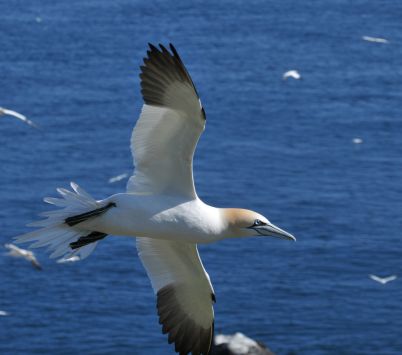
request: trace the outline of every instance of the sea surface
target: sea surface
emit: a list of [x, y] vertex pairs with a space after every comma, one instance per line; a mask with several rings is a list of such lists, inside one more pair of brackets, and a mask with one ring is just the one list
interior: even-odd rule
[[[25, 225], [50, 208], [41, 201], [44, 196], [56, 196], [56, 189], [75, 181], [99, 199], [124, 190], [126, 181], [108, 183], [109, 178], [133, 170], [129, 139], [142, 105], [138, 73], [149, 42], [175, 45], [192, 76], [207, 113], [207, 126], [195, 154], [194, 171], [198, 195], [207, 203], [223, 207], [242, 207], [256, 210], [297, 237], [297, 243], [271, 238], [257, 238], [230, 240], [200, 247], [200, 253], [216, 291], [215, 332], [229, 334], [239, 331], [268, 345], [277, 355], [366, 354], [402, 354], [402, 2], [358, 0], [300, 1], [161, 1], [105, 0], [35, 1], [5, 0], [0, 5], [0, 105], [23, 113], [40, 126], [38, 131], [13, 118], [0, 116], [0, 245], [9, 242], [13, 236], [32, 230]], [[39, 273], [26, 262], [5, 255], [7, 249], [0, 248], [0, 309], [10, 314], [0, 317], [0, 354], [174, 354], [158, 323], [152, 289], [136, 253], [134, 238], [107, 237], [87, 260], [70, 264], [56, 264], [42, 248], [35, 252], [44, 269]], [[401, 276], [384, 286], [370, 279], [368, 274]], [[298, 69], [302, 79], [282, 79], [283, 72]], [[385, 38], [389, 43], [368, 42], [362, 36]]]

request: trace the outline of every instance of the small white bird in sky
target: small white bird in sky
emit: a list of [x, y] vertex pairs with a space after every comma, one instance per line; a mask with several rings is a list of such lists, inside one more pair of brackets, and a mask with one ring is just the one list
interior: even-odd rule
[[36, 124], [25, 116], [15, 111], [0, 107], [0, 116], [3, 115], [7, 115], [12, 116], [19, 119], [25, 123], [35, 128], [38, 128]]
[[110, 183], [114, 183], [122, 180], [128, 177], [128, 174], [127, 173], [123, 173], [123, 174], [118, 175], [110, 178], [108, 181]]
[[18, 242], [35, 242], [32, 247], [47, 246], [52, 253], [50, 257], [69, 257], [79, 255], [82, 260], [93, 251], [98, 241], [109, 235], [118, 235], [136, 237], [138, 254], [147, 272], [157, 298], [157, 309], [163, 333], [168, 333], [168, 341], [175, 344], [175, 350], [181, 354], [209, 354], [213, 334], [215, 294], [209, 277], [203, 266], [197, 248], [197, 244], [210, 243], [229, 238], [271, 236], [295, 241], [292, 235], [277, 227], [261, 214], [250, 210], [235, 208], [219, 208], [208, 205], [199, 199], [194, 186], [193, 175], [193, 156], [198, 141], [205, 127], [206, 115], [192, 80], [175, 48], [170, 44], [170, 51], [161, 45], [159, 49], [151, 45], [141, 69], [141, 91], [145, 103], [132, 133], [131, 148], [134, 160], [135, 170], [127, 185], [127, 192], [116, 194], [102, 200], [95, 200], [75, 183], [71, 183], [72, 191], [61, 188], [57, 189], [62, 198], [44, 198], [46, 202], [62, 208], [56, 211], [44, 212], [47, 219], [31, 224], [43, 228], [16, 238]]
[[5, 248], [9, 249], [8, 255], [15, 257], [18, 257], [23, 258], [30, 262], [36, 269], [41, 270], [42, 268], [35, 256], [33, 252], [28, 250], [22, 249], [12, 244], [4, 244]]
[[80, 260], [79, 256], [75, 255], [76, 256], [72, 256], [68, 258], [62, 258], [58, 260], [57, 259], [57, 263], [61, 264], [68, 263], [73, 263], [75, 262], [80, 261]]
[[300, 73], [296, 70], [289, 70], [283, 74], [283, 80], [287, 80], [288, 78], [292, 78], [296, 80], [302, 79]]
[[387, 39], [375, 37], [367, 36], [363, 36], [362, 39], [369, 42], [379, 43], [383, 43], [385, 44], [390, 42]]
[[385, 284], [396, 279], [397, 277], [396, 275], [392, 275], [387, 277], [381, 277], [371, 274], [368, 276], [373, 280], [379, 283], [384, 284]]

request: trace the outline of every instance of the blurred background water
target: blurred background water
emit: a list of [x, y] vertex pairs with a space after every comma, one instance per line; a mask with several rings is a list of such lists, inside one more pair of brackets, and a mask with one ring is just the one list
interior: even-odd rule
[[[401, 278], [383, 286], [369, 279], [368, 274], [401, 274], [402, 183], [402, 118], [401, 113], [402, 59], [401, 1], [302, 1], [142, 1], [124, 0], [2, 1], [0, 16], [0, 105], [24, 113], [41, 127], [40, 132], [12, 118], [0, 117], [0, 244], [6, 243], [14, 236], [29, 230], [25, 225], [47, 208], [41, 198], [55, 195], [55, 188], [75, 181], [99, 199], [125, 189], [125, 180], [109, 185], [108, 178], [133, 170], [128, 138], [142, 106], [138, 75], [147, 42], [174, 43], [193, 77], [207, 113], [207, 128], [198, 146], [194, 167], [198, 195], [207, 203], [224, 207], [236, 206], [258, 210], [275, 223], [298, 237], [297, 243], [260, 238], [231, 240], [199, 248], [216, 291], [216, 331], [225, 333], [242, 332], [269, 345], [277, 354], [402, 354]], [[108, 237], [87, 260], [69, 265], [55, 264], [42, 249], [36, 253], [45, 270], [38, 272], [22, 261], [0, 254], [0, 309], [10, 313], [0, 319], [0, 354], [173, 354], [158, 324], [152, 289], [135, 251], [134, 239]], [[282, 73], [293, 68], [300, 72], [302, 80], [282, 80]], [[383, 37], [388, 43], [363, 41], [362, 36]], [[354, 138], [361, 138], [362, 144], [353, 143]]]

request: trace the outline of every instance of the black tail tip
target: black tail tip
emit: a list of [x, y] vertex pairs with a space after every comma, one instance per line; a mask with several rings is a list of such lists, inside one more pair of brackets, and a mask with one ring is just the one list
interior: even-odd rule
[[86, 236], [81, 237], [76, 241], [69, 244], [70, 248], [74, 250], [84, 246], [102, 239], [106, 237], [108, 235], [107, 234], [100, 232], [96, 231], [92, 232]]

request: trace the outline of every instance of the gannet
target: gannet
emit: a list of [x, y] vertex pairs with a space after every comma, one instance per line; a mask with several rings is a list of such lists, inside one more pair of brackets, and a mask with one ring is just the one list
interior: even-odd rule
[[296, 70], [289, 70], [283, 74], [283, 80], [287, 80], [288, 78], [292, 78], [296, 80], [302, 79], [300, 73]]
[[111, 177], [108, 181], [110, 183], [114, 183], [122, 180], [128, 177], [128, 174], [126, 173], [122, 173], [122, 174], [115, 176]]
[[387, 277], [381, 277], [371, 274], [368, 276], [373, 280], [379, 283], [384, 284], [385, 284], [396, 279], [397, 277], [396, 275], [392, 275]]
[[67, 258], [62, 258], [58, 260], [57, 259], [57, 263], [61, 264], [68, 263], [73, 263], [81, 260], [80, 259], [76, 254], [75, 256], [74, 256]]
[[362, 39], [369, 42], [380, 43], [389, 43], [389, 41], [387, 39], [375, 37], [367, 36], [363, 36]]
[[23, 258], [30, 262], [37, 270], [42, 270], [42, 268], [40, 264], [36, 258], [33, 252], [28, 250], [22, 249], [12, 244], [4, 244], [5, 248], [9, 249], [8, 255], [15, 257], [18, 257]]
[[295, 241], [292, 235], [274, 225], [264, 216], [254, 211], [236, 208], [216, 208], [205, 203], [197, 196], [193, 179], [193, 157], [197, 142], [205, 128], [206, 115], [193, 82], [174, 46], [170, 43], [170, 51], [161, 44], [158, 48], [150, 44], [141, 71], [141, 90], [144, 102], [140, 116], [132, 132], [131, 145], [135, 169], [127, 184], [127, 191], [113, 195], [102, 200], [96, 200], [75, 183], [71, 183], [72, 190], [58, 188], [61, 198], [44, 198], [45, 202], [63, 208], [42, 214], [48, 218], [30, 225], [43, 228], [15, 238], [19, 242], [35, 241], [32, 247], [47, 246], [52, 253], [50, 257], [71, 257], [76, 255], [83, 259], [93, 251], [98, 241], [109, 235], [136, 237], [138, 254], [149, 277], [157, 299], [157, 310], [163, 333], [168, 333], [168, 343], [175, 342], [175, 351], [181, 354], [208, 354], [213, 336], [215, 294], [209, 277], [201, 261], [196, 244], [215, 242], [227, 238], [272, 236]]
[[15, 111], [0, 107], [0, 116], [3, 115], [7, 115], [12, 116], [19, 119], [25, 123], [33, 127], [37, 128], [37, 126], [34, 122], [30, 120], [25, 116]]

